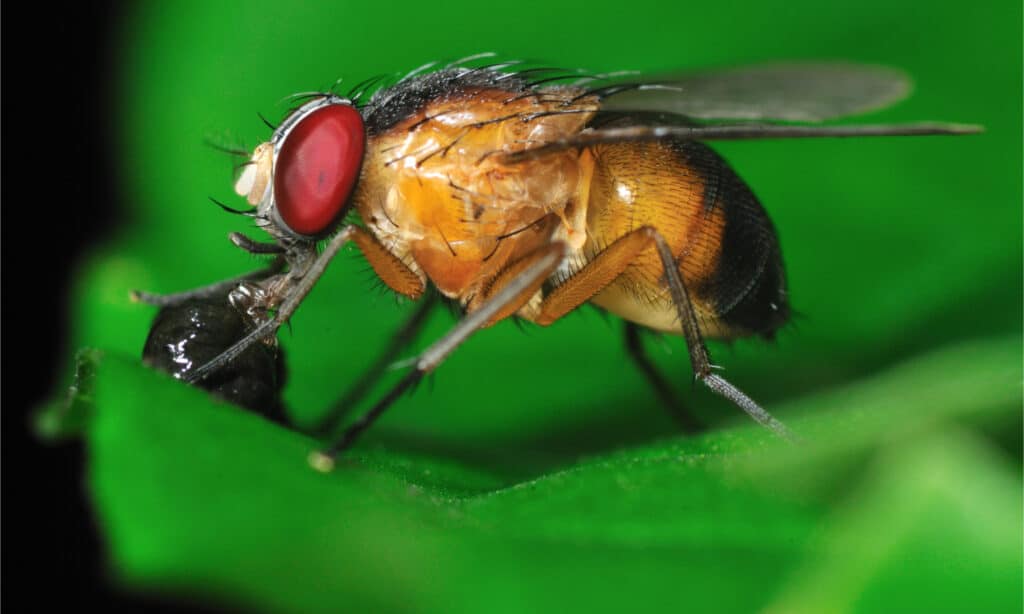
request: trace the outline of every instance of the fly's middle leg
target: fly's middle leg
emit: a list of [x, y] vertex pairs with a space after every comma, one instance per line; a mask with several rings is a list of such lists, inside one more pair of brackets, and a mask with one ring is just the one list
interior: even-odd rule
[[325, 450], [312, 452], [309, 463], [316, 469], [324, 472], [332, 470], [338, 454], [349, 447], [370, 426], [405, 392], [414, 386], [428, 373], [433, 371], [473, 333], [516, 311], [531, 298], [561, 261], [565, 253], [565, 244], [555, 243], [532, 252], [506, 269], [507, 274], [499, 277], [487, 292], [487, 298], [472, 307], [470, 312], [448, 333], [420, 354], [416, 359], [412, 370], [404, 377], [372, 408], [344, 431], [340, 438]]
[[439, 300], [439, 294], [429, 291], [417, 306], [415, 310], [394, 334], [387, 347], [344, 394], [339, 398], [327, 412], [310, 430], [312, 434], [325, 435], [334, 431], [337, 426], [366, 395], [372, 386], [394, 362], [402, 351], [416, 339]]

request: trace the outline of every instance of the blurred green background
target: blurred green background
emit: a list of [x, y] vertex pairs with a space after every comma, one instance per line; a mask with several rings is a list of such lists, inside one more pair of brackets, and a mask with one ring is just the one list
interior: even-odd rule
[[[551, 4], [255, 2], [139, 4], [123, 25], [114, 115], [119, 171], [127, 196], [116, 240], [96, 250], [77, 278], [75, 345], [103, 349], [89, 439], [91, 487], [116, 574], [130, 586], [163, 588], [273, 610], [383, 609], [437, 611], [671, 608], [786, 611], [889, 610], [894, 603], [951, 610], [975, 602], [1003, 611], [1020, 611], [1021, 197], [1021, 3], [976, 4], [866, 1], [827, 7], [818, 2], [669, 4], [657, 2]], [[417, 392], [398, 401], [333, 476], [313, 475], [302, 463], [313, 442], [222, 406], [135, 365], [154, 311], [127, 301], [130, 288], [174, 292], [257, 268], [260, 262], [227, 244], [226, 235], [247, 225], [209, 203], [209, 195], [233, 206], [232, 159], [202, 143], [252, 146], [269, 136], [256, 112], [276, 121], [287, 94], [411, 70], [427, 61], [453, 59], [483, 51], [570, 68], [659, 72], [790, 59], [839, 59], [898, 66], [915, 78], [914, 97], [865, 121], [941, 120], [984, 124], [987, 133], [971, 137], [729, 143], [717, 147], [758, 194], [779, 229], [796, 318], [775, 343], [748, 341], [710, 347], [732, 381], [813, 439], [804, 450], [786, 449], [749, 425], [736, 409], [693, 386], [681, 339], [647, 340], [658, 364], [678, 377], [678, 391], [717, 429], [700, 439], [683, 438], [621, 350], [621, 324], [587, 308], [548, 329], [502, 324], [471, 339]], [[299, 421], [312, 419], [357, 377], [412, 306], [374, 289], [366, 264], [353, 252], [338, 258], [281, 336], [290, 366], [287, 402]], [[437, 312], [419, 346], [441, 334], [454, 320]]]

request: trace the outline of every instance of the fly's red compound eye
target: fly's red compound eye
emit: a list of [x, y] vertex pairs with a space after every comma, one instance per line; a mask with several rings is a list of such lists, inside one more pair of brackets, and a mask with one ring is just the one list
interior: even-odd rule
[[333, 104], [316, 110], [301, 120], [287, 135], [278, 153], [274, 173], [274, 193], [277, 210], [281, 220], [291, 231], [300, 235], [315, 236], [328, 231], [342, 212], [358, 176], [365, 145], [365, 133], [362, 118], [355, 108], [346, 104]]

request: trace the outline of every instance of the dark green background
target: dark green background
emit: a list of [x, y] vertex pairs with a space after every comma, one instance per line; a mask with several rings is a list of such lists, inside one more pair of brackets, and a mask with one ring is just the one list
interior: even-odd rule
[[[973, 587], [986, 588], [993, 608], [1019, 611], [1021, 283], [1021, 12], [1019, 3], [901, 3], [868, 1], [833, 7], [817, 2], [761, 3], [395, 4], [259, 1], [240, 3], [175, 2], [140, 6], [123, 27], [113, 113], [120, 176], [128, 196], [118, 237], [95, 252], [77, 277], [75, 345], [104, 349], [90, 440], [90, 481], [118, 575], [136, 585], [170, 586], [275, 609], [388, 607], [426, 611], [691, 605], [696, 609], [876, 609], [896, 598], [951, 607]], [[654, 72], [789, 59], [842, 59], [897, 66], [914, 76], [915, 96], [869, 121], [943, 120], [984, 124], [987, 133], [974, 137], [732, 143], [717, 147], [758, 194], [779, 229], [796, 318], [774, 344], [756, 341], [710, 348], [732, 382], [815, 438], [804, 456], [766, 441], [736, 409], [691, 386], [684, 344], [675, 337], [649, 343], [659, 364], [674, 374], [689, 403], [723, 430], [693, 442], [681, 437], [620, 349], [620, 324], [587, 308], [548, 329], [503, 324], [472, 339], [422, 389], [398, 402], [334, 476], [315, 476], [301, 465], [312, 444], [133, 367], [154, 310], [126, 300], [132, 287], [168, 293], [257, 268], [258, 262], [228, 245], [225, 235], [246, 225], [210, 204], [208, 195], [233, 205], [231, 159], [202, 142], [253, 145], [269, 135], [255, 113], [278, 119], [286, 94], [393, 73], [482, 51], [574, 68]], [[386, 340], [409, 306], [375, 289], [366, 266], [354, 253], [339, 257], [282, 334], [291, 372], [286, 397], [300, 422], [326, 407]], [[453, 320], [437, 313], [423, 341], [440, 335]]]

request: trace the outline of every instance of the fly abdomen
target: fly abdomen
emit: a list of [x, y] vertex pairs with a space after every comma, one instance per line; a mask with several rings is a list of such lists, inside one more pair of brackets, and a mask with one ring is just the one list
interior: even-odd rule
[[720, 210], [724, 223], [719, 235], [719, 254], [712, 271], [692, 290], [711, 304], [721, 322], [737, 336], [756, 334], [769, 337], [788, 320], [790, 313], [786, 292], [785, 275], [777, 233], [765, 210], [747, 185], [718, 154], [705, 145], [695, 142], [678, 142], [673, 145], [687, 165], [704, 177], [704, 205], [707, 210]]
[[[701, 143], [685, 141], [643, 143], [618, 143], [593, 148], [594, 167], [587, 208], [588, 241], [579, 257], [577, 268], [606, 246], [635, 229], [648, 225], [660, 232], [672, 250], [704, 336], [728, 339], [756, 334], [768, 336], [786, 321], [789, 313], [779, 246], [773, 225], [752, 192], [719, 155]], [[594, 303], [632, 321], [659, 330], [681, 333], [676, 309], [669, 298], [658, 257], [652, 250], [639, 256], [623, 274], [593, 299]]]

